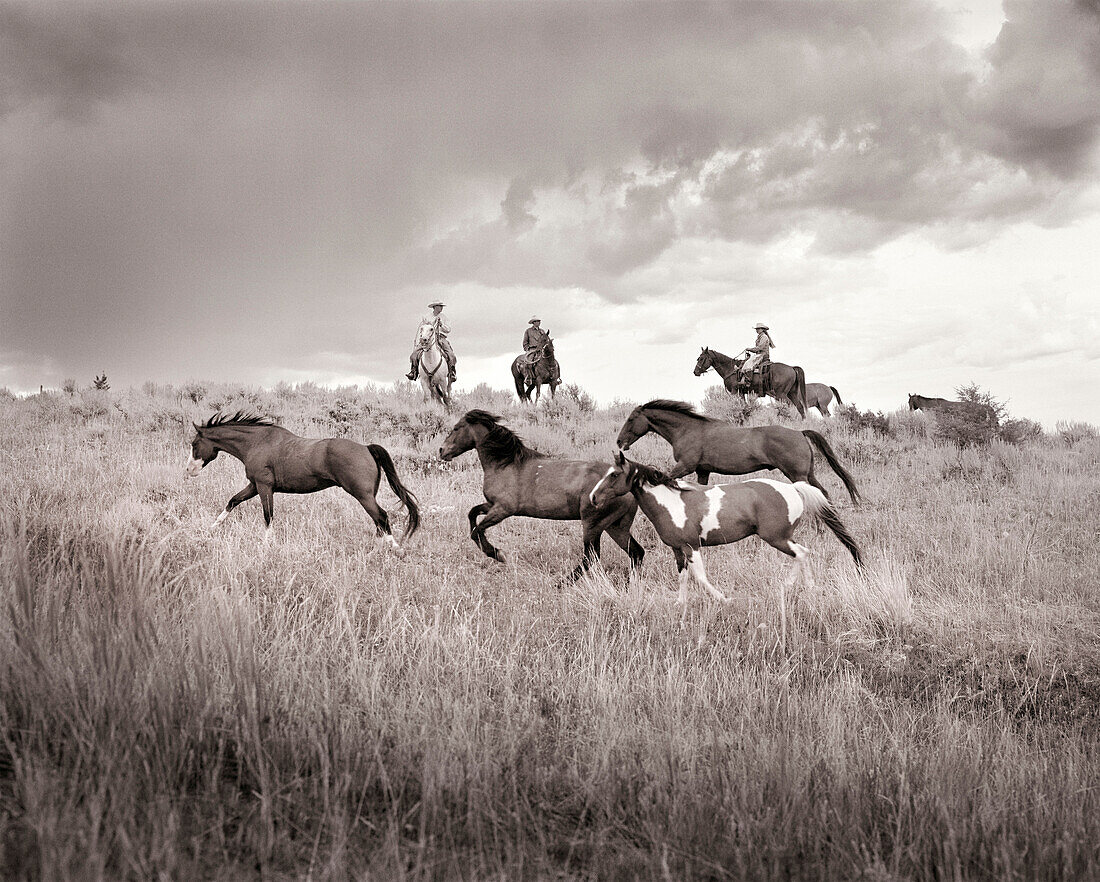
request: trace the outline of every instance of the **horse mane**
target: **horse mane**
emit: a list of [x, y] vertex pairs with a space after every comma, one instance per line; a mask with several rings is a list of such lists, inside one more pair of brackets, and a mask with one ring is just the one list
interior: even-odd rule
[[667, 399], [654, 399], [641, 406], [637, 409], [641, 411], [652, 410], [660, 410], [678, 413], [701, 421], [709, 421], [708, 417], [698, 413], [690, 403], [686, 402]]
[[519, 464], [532, 459], [545, 457], [545, 454], [527, 446], [519, 436], [511, 430], [500, 424], [500, 417], [482, 409], [469, 410], [462, 419], [469, 424], [483, 427], [489, 430], [479, 447], [492, 462], [503, 464]]
[[261, 415], [253, 411], [238, 411], [233, 414], [219, 412], [215, 414], [202, 424], [195, 426], [199, 429], [235, 426], [276, 426], [275, 422], [269, 417]]
[[675, 489], [680, 489], [679, 481], [653, 467], [629, 459], [634, 469], [634, 474], [632, 478], [632, 483], [641, 482], [653, 486], [663, 485]]

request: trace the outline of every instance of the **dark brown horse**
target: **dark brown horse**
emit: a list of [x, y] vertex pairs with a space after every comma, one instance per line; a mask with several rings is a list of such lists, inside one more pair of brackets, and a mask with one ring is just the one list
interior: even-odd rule
[[734, 543], [754, 534], [783, 553], [795, 558], [795, 569], [783, 587], [789, 587], [800, 575], [812, 586], [812, 574], [809, 567], [809, 549], [792, 541], [794, 531], [804, 517], [819, 518], [852, 554], [858, 568], [863, 567], [860, 552], [854, 540], [820, 490], [802, 481], [788, 484], [768, 479], [754, 479], [743, 482], [704, 487], [672, 478], [655, 469], [626, 459], [620, 451], [613, 467], [592, 490], [591, 497], [594, 505], [605, 505], [624, 494], [632, 495], [665, 544], [672, 548], [680, 575], [679, 603], [685, 603], [688, 575], [693, 577], [715, 598], [724, 601], [729, 599], [708, 581], [700, 551], [700, 547]]
[[669, 475], [676, 479], [695, 471], [700, 483], [706, 484], [711, 473], [742, 474], [769, 468], [777, 469], [793, 482], [804, 481], [828, 494], [815, 477], [812, 441], [844, 484], [854, 503], [860, 498], [852, 477], [839, 462], [827, 439], [814, 430], [797, 430], [782, 426], [771, 426], [744, 428], [698, 414], [689, 403], [667, 400], [653, 400], [634, 409], [625, 422], [617, 438], [617, 446], [625, 451], [637, 440], [650, 432], [658, 434], [671, 444], [676, 462]]
[[[556, 387], [561, 384], [560, 368], [555, 356], [553, 339], [549, 339], [540, 349], [518, 356], [513, 362], [511, 368], [517, 394], [521, 401], [530, 403], [532, 390], [534, 390], [536, 404], [541, 396], [541, 389], [544, 384], [549, 385], [551, 397], [556, 399]], [[526, 373], [529, 368], [530, 374]]]
[[486, 530], [509, 517], [517, 515], [545, 519], [582, 521], [583, 558], [568, 578], [575, 579], [599, 559], [601, 535], [606, 531], [629, 556], [632, 570], [641, 564], [645, 551], [629, 532], [638, 507], [631, 497], [617, 499], [605, 507], [594, 506], [589, 499], [589, 493], [610, 467], [607, 463], [552, 458], [529, 447], [511, 430], [500, 424], [498, 417], [483, 410], [470, 410], [457, 422], [440, 449], [440, 457], [446, 462], [475, 448], [483, 469], [483, 491], [487, 502], [472, 507], [468, 514], [471, 538], [487, 556], [503, 563], [503, 554], [485, 537]]
[[770, 379], [765, 389], [763, 379], [755, 377], [748, 385], [742, 380], [741, 369], [746, 359], [736, 359], [703, 346], [694, 369], [694, 375], [700, 376], [713, 367], [722, 379], [725, 387], [731, 395], [752, 392], [758, 395], [770, 395], [778, 401], [789, 401], [798, 411], [804, 418], [807, 409], [805, 376], [802, 368], [773, 361], [770, 366]]
[[387, 513], [378, 504], [376, 498], [381, 472], [385, 473], [391, 487], [408, 512], [408, 525], [403, 538], [407, 538], [419, 527], [419, 511], [416, 498], [399, 480], [391, 457], [384, 448], [376, 444], [364, 445], [344, 438], [312, 439], [300, 437], [260, 416], [238, 412], [232, 416], [217, 414], [202, 424], [194, 424], [196, 434], [191, 443], [191, 461], [185, 472], [194, 477], [222, 451], [242, 460], [249, 484], [230, 499], [212, 526], [218, 526], [235, 507], [254, 496], [259, 496], [267, 529], [272, 525], [274, 492], [309, 493], [335, 486], [340, 487], [356, 498], [376, 525], [379, 534], [387, 536], [396, 548]]
[[956, 401], [941, 398], [927, 397], [909, 393], [908, 400], [910, 410], [920, 410], [934, 413], [938, 411], [946, 413], [965, 415], [971, 415], [995, 424], [997, 420], [996, 412], [992, 406], [980, 402]]
[[815, 406], [823, 417], [830, 417], [830, 404], [835, 400], [837, 404], [843, 406], [843, 402], [836, 388], [822, 383], [806, 383], [806, 404], [807, 410]]

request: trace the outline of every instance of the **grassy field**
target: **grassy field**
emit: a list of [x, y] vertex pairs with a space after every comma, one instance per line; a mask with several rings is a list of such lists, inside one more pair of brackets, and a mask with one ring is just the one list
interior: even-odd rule
[[[868, 499], [854, 509], [827, 466], [818, 471], [871, 564], [862, 577], [832, 534], [802, 527], [819, 585], [789, 600], [783, 639], [777, 589], [792, 563], [756, 539], [705, 553], [711, 579], [736, 602], [718, 606], [696, 588], [686, 608], [676, 606], [674, 560], [641, 516], [634, 530], [649, 552], [640, 579], [628, 586], [625, 555], [605, 540], [604, 569], [568, 588], [556, 584], [580, 556], [579, 525], [515, 519], [490, 532], [508, 563], [491, 563], [466, 536], [465, 511], [482, 498], [474, 454], [442, 467], [434, 454], [453, 419], [422, 404], [413, 390], [164, 388], [0, 398], [0, 843], [0, 877], [16, 879], [465, 879], [600, 878], [1059, 879], [1100, 877], [1100, 534], [1100, 440], [1089, 426], [1069, 426], [1025, 444], [961, 450], [934, 442], [926, 417], [892, 413], [880, 432], [835, 419], [822, 428]], [[223, 455], [193, 480], [183, 478], [193, 418], [251, 405], [301, 434], [346, 436], [387, 446], [423, 506], [424, 524], [402, 558], [378, 540], [357, 503], [337, 489], [305, 497], [276, 496], [274, 536], [265, 543], [258, 501], [240, 506], [216, 532], [209, 525], [244, 482], [241, 464]], [[506, 395], [479, 388], [457, 404], [494, 410], [539, 450], [570, 456], [606, 458], [629, 405], [595, 409], [582, 397], [535, 410], [514, 407]], [[668, 446], [648, 438], [633, 449], [640, 460], [668, 463]], [[396, 500], [386, 487], [379, 499], [403, 527]]]

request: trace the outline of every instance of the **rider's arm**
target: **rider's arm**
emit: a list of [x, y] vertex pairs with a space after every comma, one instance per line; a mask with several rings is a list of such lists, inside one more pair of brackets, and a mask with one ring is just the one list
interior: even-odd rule
[[437, 332], [445, 336], [450, 334], [450, 329], [448, 325], [442, 314], [435, 318], [436, 324]]

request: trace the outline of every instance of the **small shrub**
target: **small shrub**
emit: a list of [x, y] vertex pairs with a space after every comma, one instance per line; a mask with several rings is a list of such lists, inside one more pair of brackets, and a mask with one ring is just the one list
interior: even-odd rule
[[729, 394], [723, 386], [716, 385], [708, 388], [703, 397], [703, 411], [709, 416], [738, 425], [744, 425], [750, 418], [761, 410], [759, 399], [749, 399], [743, 396]]
[[148, 380], [143, 382], [142, 387], [143, 394], [151, 398], [156, 397], [159, 391], [156, 383], [152, 381]]
[[338, 435], [348, 435], [361, 419], [363, 415], [362, 410], [355, 403], [343, 398], [338, 398], [327, 409], [328, 420], [333, 426]]
[[17, 396], [6, 387], [0, 387], [0, 401], [11, 402], [17, 400]]
[[66, 378], [62, 384], [62, 390], [71, 396], [73, 396], [77, 389], [77, 381], [73, 378]]
[[94, 378], [93, 383], [93, 389], [104, 391], [111, 389], [105, 372], [104, 372]]
[[1005, 404], [994, 398], [992, 394], [982, 390], [974, 383], [956, 388], [956, 394], [959, 402], [972, 406], [975, 415], [984, 411], [986, 415], [986, 419], [991, 420], [995, 429], [1007, 416], [1007, 408]]
[[1056, 430], [1063, 443], [1070, 447], [1074, 446], [1086, 440], [1093, 440], [1100, 436], [1100, 430], [1088, 423], [1076, 421], [1072, 422], [1060, 421], [1056, 425]]
[[865, 429], [871, 430], [873, 434], [884, 437], [890, 435], [890, 421], [882, 412], [860, 411], [853, 403], [838, 409], [837, 415], [843, 425], [854, 431], [859, 431]]
[[559, 392], [566, 400], [574, 402], [581, 413], [591, 413], [595, 411], [596, 407], [596, 402], [584, 389], [577, 384], [573, 383], [561, 385]]
[[192, 382], [184, 385], [181, 390], [181, 397], [189, 400], [194, 403], [198, 403], [206, 397], [208, 391], [206, 387], [201, 384]]
[[986, 446], [998, 435], [998, 427], [995, 414], [985, 402], [961, 402], [951, 409], [938, 409], [933, 413], [936, 425], [935, 436], [936, 441], [952, 444], [959, 447]]
[[999, 432], [1001, 439], [1008, 443], [1017, 445], [1031, 443], [1039, 439], [1042, 435], [1042, 427], [1038, 422], [1024, 418], [1018, 419], [1008, 419], [1001, 424]]

